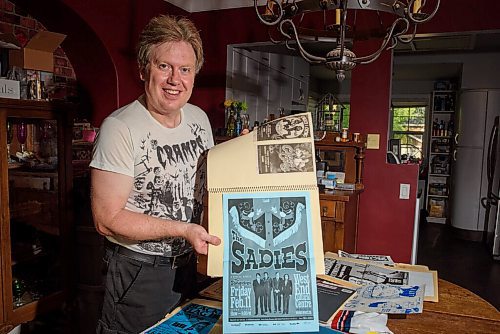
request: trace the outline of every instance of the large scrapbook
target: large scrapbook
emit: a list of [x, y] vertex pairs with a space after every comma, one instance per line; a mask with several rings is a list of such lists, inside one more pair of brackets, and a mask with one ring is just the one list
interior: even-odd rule
[[[324, 260], [319, 202], [319, 193], [317, 185], [315, 162], [314, 140], [310, 112], [280, 118], [262, 125], [247, 135], [241, 136], [215, 146], [208, 153], [207, 184], [209, 199], [208, 233], [221, 237], [223, 244], [219, 246], [209, 246], [207, 274], [213, 277], [222, 277], [223, 252], [226, 241], [224, 238], [224, 216], [228, 214], [224, 212], [223, 194], [271, 194], [275, 192], [307, 192], [310, 204], [305, 209], [310, 215], [311, 222], [307, 222], [311, 228], [313, 244], [313, 254], [315, 258], [317, 274], [324, 274]], [[241, 209], [242, 229], [247, 229], [249, 234], [255, 234], [251, 227], [243, 224], [257, 221], [256, 211], [246, 213]], [[301, 206], [297, 205], [294, 212], [285, 208], [273, 214], [275, 220], [288, 222]], [[296, 227], [292, 224], [267, 232], [274, 233], [273, 240], [283, 238], [283, 234], [291, 234]]]
[[224, 332], [230, 333], [308, 331], [318, 331], [318, 310], [315, 275], [324, 273], [324, 267], [318, 190], [316, 182], [314, 144], [310, 113], [283, 117], [267, 123], [251, 133], [216, 146], [208, 153], [209, 232], [220, 237], [223, 241], [222, 246], [209, 248], [207, 273], [211, 276], [223, 276], [223, 318]]

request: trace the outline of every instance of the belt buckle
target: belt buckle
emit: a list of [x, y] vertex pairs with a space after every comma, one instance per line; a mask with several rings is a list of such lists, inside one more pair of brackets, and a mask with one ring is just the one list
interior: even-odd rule
[[174, 256], [171, 261], [171, 269], [176, 269], [179, 267], [178, 263], [180, 258], [185, 258], [185, 263], [183, 264], [187, 264], [187, 261], [188, 263], [191, 255], [192, 255], [192, 251], [191, 253], [178, 255]]
[[171, 258], [171, 269], [177, 269], [178, 267], [178, 258], [183, 255], [176, 255]]

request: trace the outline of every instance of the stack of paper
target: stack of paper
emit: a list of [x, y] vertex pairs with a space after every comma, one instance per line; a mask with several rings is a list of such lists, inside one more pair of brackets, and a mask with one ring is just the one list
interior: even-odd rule
[[[335, 281], [358, 285], [357, 295], [342, 308], [346, 310], [398, 314], [422, 313], [424, 300], [438, 302], [437, 281], [437, 272], [429, 270], [424, 266], [415, 266], [404, 264], [394, 264], [391, 258], [382, 256], [341, 253], [342, 257], [328, 251], [325, 255], [325, 274], [329, 276]], [[361, 260], [361, 258], [368, 259], [370, 260]], [[387, 266], [380, 263], [387, 263]]]

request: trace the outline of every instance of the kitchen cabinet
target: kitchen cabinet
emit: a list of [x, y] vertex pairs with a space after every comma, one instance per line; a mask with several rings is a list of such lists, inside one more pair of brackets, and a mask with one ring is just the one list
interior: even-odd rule
[[[61, 307], [71, 297], [72, 275], [72, 218], [71, 204], [72, 177], [71, 148], [73, 108], [70, 104], [39, 101], [0, 99], [0, 143], [2, 147], [0, 161], [1, 182], [0, 195], [1, 204], [0, 233], [1, 246], [0, 251], [0, 333], [7, 332], [17, 325], [33, 320], [39, 315]], [[6, 149], [9, 146], [9, 157]]]
[[456, 92], [452, 90], [444, 90], [440, 91], [433, 91], [431, 99], [432, 100], [430, 117], [432, 125], [430, 131], [428, 155], [428, 173], [426, 194], [427, 222], [446, 224], [450, 219], [449, 207], [449, 203], [451, 184], [452, 168], [455, 128], [454, 124], [455, 120]]
[[[307, 105], [309, 90], [309, 64], [299, 57], [247, 49], [243, 47], [229, 46], [227, 53], [228, 60], [226, 74], [227, 79], [226, 88], [226, 98], [246, 101], [248, 108], [247, 113], [250, 118], [250, 125], [257, 121], [261, 124], [265, 119], [269, 119], [272, 113], [277, 118], [282, 110], [286, 114], [303, 112], [307, 111]], [[227, 114], [225, 119], [227, 123]]]
[[352, 253], [356, 253], [356, 245], [358, 218], [358, 209], [360, 189], [353, 191], [348, 191], [328, 190], [320, 192], [320, 209], [324, 252], [335, 252], [342, 250]]
[[342, 250], [352, 253], [356, 253], [357, 247], [356, 243], [357, 237], [359, 200], [360, 196], [364, 189], [362, 174], [364, 162], [366, 143], [364, 136], [360, 136], [357, 142], [350, 140], [346, 142], [337, 142], [335, 138], [340, 137], [340, 133], [332, 132], [326, 132], [323, 138], [315, 142], [317, 160], [325, 161], [327, 170], [346, 173], [344, 182], [354, 185], [354, 190], [341, 190], [320, 188], [320, 210], [322, 229], [324, 251], [336, 252]]

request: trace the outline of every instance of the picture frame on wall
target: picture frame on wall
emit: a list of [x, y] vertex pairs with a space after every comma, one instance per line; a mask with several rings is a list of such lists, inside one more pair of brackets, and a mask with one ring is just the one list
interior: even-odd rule
[[394, 154], [399, 160], [401, 157], [401, 146], [400, 139], [398, 139], [392, 138], [394, 139], [389, 139], [388, 150], [394, 153]]

